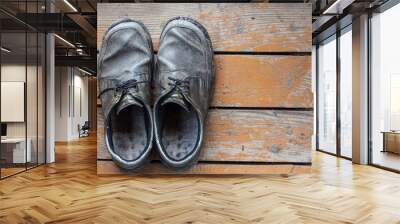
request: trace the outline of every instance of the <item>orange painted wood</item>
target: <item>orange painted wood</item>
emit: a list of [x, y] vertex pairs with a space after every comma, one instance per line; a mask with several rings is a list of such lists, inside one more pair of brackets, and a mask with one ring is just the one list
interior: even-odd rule
[[96, 137], [97, 145], [97, 157], [98, 159], [111, 158], [111, 157], [106, 148], [104, 137], [104, 117], [100, 107], [99, 109], [99, 106], [97, 109], [98, 112], [97, 115], [97, 139]]
[[128, 175], [149, 175], [154, 174], [152, 175], [184, 174], [188, 175], [193, 174], [209, 174], [207, 175], [222, 174], [236, 175], [245, 174], [259, 175], [266, 174], [289, 174], [310, 173], [311, 169], [311, 166], [286, 164], [282, 165], [264, 165], [256, 164], [252, 165], [234, 164], [226, 163], [228, 164], [211, 164], [199, 163], [191, 168], [190, 169], [177, 171], [166, 168], [160, 163], [156, 163], [148, 164], [139, 171], [126, 171], [122, 170], [116, 165], [111, 161], [97, 161], [97, 174], [101, 176], [118, 175]]
[[210, 106], [219, 107], [234, 107], [291, 108], [313, 108], [313, 96], [311, 88], [311, 56], [275, 56], [225, 55], [215, 55], [216, 75], [213, 100]]
[[311, 88], [311, 56], [262, 56], [216, 55], [215, 60], [217, 70], [215, 84], [215, 89], [212, 106], [221, 107], [262, 107], [285, 108], [313, 108], [313, 96]]
[[[214, 109], [209, 111], [205, 129], [205, 134], [200, 161], [259, 162], [278, 162], [311, 163], [311, 141], [313, 122], [312, 111], [295, 111], [273, 110], [222, 110]], [[98, 159], [112, 159], [104, 145], [103, 123], [101, 112], [98, 116], [99, 120], [98, 145]]]
[[126, 17], [143, 22], [150, 32], [153, 40], [154, 49], [158, 50], [158, 39], [163, 26], [168, 20], [176, 16], [189, 16], [197, 20], [208, 30], [213, 44], [214, 50], [218, 51], [241, 52], [311, 52], [311, 4], [287, 3], [254, 3], [250, 4], [246, 3], [194, 3], [190, 4], [186, 3], [178, 4], [150, 3], [137, 4], [129, 3], [99, 3], [97, 7], [98, 9], [97, 34], [98, 48], [100, 45], [105, 31], [115, 20]]

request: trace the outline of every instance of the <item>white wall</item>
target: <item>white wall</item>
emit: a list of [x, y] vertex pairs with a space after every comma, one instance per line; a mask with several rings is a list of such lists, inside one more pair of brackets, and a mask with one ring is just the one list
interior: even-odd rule
[[88, 119], [88, 78], [81, 72], [78, 69], [70, 67], [56, 67], [55, 100], [55, 141], [70, 141], [79, 138], [78, 125], [83, 125]]
[[79, 136], [78, 129], [78, 125], [83, 125], [85, 121], [88, 121], [88, 80], [87, 76], [82, 76], [82, 73], [78, 71], [80, 73], [76, 74], [77, 70], [74, 70], [75, 74], [74, 75], [74, 80], [73, 84], [74, 88], [74, 93], [73, 91], [74, 96], [71, 96], [74, 102], [72, 103], [74, 106], [72, 109], [71, 130], [71, 134], [72, 138], [78, 138]]
[[69, 82], [70, 84], [69, 68], [65, 67], [56, 67], [55, 70], [55, 141], [67, 141], [69, 138], [68, 134], [69, 130], [68, 118], [69, 116], [69, 102], [68, 104], [69, 98], [68, 94]]
[[[7, 126], [7, 137], [12, 138], [24, 138], [26, 135], [31, 149], [32, 161], [35, 162], [37, 157], [40, 163], [44, 163], [45, 155], [45, 138], [44, 140], [45, 132], [44, 127], [45, 125], [44, 106], [45, 95], [44, 97], [45, 90], [43, 89], [44, 85], [44, 73], [42, 73], [42, 66], [28, 65], [14, 62], [15, 63], [6, 63], [1, 66], [1, 70], [2, 82], [24, 82], [26, 86], [26, 102], [22, 102], [23, 105], [19, 112], [25, 114], [26, 112], [26, 120], [24, 119], [20, 122], [6, 122]], [[10, 107], [1, 107], [2, 112], [13, 113]], [[19, 94], [24, 94], [25, 90], [21, 89]], [[2, 95], [2, 98], [7, 96]]]
[[[7, 64], [1, 66], [1, 81], [16, 81], [25, 82], [26, 68], [24, 63], [24, 65], [14, 64]], [[7, 137], [25, 137], [25, 122], [10, 122], [12, 123], [7, 123]], [[1, 108], [2, 110], [6, 110], [6, 108]]]
[[[32, 66], [29, 66], [29, 64], [26, 68], [24, 63], [23, 65], [20, 64], [5, 64], [1, 66], [1, 81], [5, 82], [9, 81], [14, 82], [12, 81], [22, 82], [26, 83], [26, 72], [27, 70], [29, 75], [34, 69], [37, 69]], [[26, 126], [25, 122], [7, 122], [7, 136], [10, 137], [25, 137], [25, 126]], [[36, 91], [33, 93], [27, 93], [27, 96], [31, 98], [34, 97], [36, 98]], [[28, 114], [28, 121], [34, 120], [30, 117], [30, 114]], [[3, 110], [7, 110], [7, 108], [0, 108]], [[31, 125], [28, 126], [31, 127]]]

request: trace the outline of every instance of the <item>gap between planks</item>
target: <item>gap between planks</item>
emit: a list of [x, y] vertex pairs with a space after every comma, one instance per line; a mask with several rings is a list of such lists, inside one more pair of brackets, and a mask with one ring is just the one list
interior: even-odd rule
[[161, 163], [153, 164], [149, 164], [140, 170], [136, 171], [126, 171], [122, 170], [116, 165], [111, 161], [97, 161], [97, 173], [99, 176], [118, 175], [131, 175], [135, 176], [139, 175], [172, 175], [176, 174], [185, 175], [190, 174], [217, 175], [255, 175], [278, 174], [293, 174], [310, 173], [311, 169], [310, 165], [263, 165], [258, 165], [254, 164], [252, 165], [222, 164], [207, 164], [199, 163], [195, 165], [189, 169], [183, 170], [174, 170], [164, 167]]

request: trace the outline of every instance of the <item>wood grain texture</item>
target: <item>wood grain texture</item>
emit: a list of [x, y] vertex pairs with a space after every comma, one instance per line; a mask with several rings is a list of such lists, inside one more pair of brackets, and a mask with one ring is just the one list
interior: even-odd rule
[[313, 108], [313, 98], [311, 86], [311, 56], [277, 56], [223, 55], [215, 55], [216, 71], [215, 90], [211, 106], [222, 107], [252, 107], [293, 108]]
[[144, 167], [139, 171], [134, 172], [130, 171], [130, 172], [121, 170], [114, 162], [110, 161], [97, 161], [97, 174], [100, 176], [116, 175], [123, 174], [136, 175], [140, 175], [147, 174], [152, 175], [162, 174], [160, 175], [169, 174], [178, 174], [182, 175], [187, 174], [205, 174], [209, 175], [220, 174], [239, 175], [244, 174], [258, 175], [263, 174], [290, 174], [309, 173], [311, 169], [311, 166], [303, 165], [281, 164], [269, 165], [259, 165], [255, 164], [251, 165], [235, 164], [213, 164], [199, 163], [189, 169], [176, 171], [167, 168], [160, 163], [155, 163], [149, 164]]
[[265, 55], [261, 56], [239, 55], [216, 55], [214, 60], [216, 65], [216, 75], [213, 100], [210, 106], [217, 107], [246, 107], [269, 108], [313, 108], [313, 97], [311, 87], [311, 56], [269, 56]]
[[158, 50], [158, 39], [163, 26], [168, 20], [176, 16], [189, 16], [199, 21], [208, 31], [213, 44], [214, 50], [218, 51], [241, 52], [311, 52], [311, 4], [285, 3], [254, 3], [250, 4], [246, 3], [220, 3], [164, 4], [160, 3], [148, 4], [132, 4], [126, 3], [116, 4], [100, 3], [98, 7], [97, 38], [99, 48], [105, 31], [114, 21], [126, 17], [143, 22], [150, 32], [153, 40], [154, 49]]
[[[209, 4], [205, 3], [177, 4], [106, 4], [98, 4], [98, 47], [100, 47], [104, 33], [111, 23], [121, 18], [126, 17], [143, 22], [151, 33], [154, 47], [157, 52], [159, 34], [167, 21], [176, 16], [189, 16], [199, 21], [209, 32], [215, 52], [216, 75], [214, 96], [206, 126], [204, 142], [199, 164], [184, 172], [176, 172], [182, 174], [240, 174], [295, 173], [307, 166], [298, 167], [292, 164], [309, 164], [311, 160], [311, 139], [313, 123], [312, 111], [313, 99], [311, 88], [311, 56], [303, 52], [311, 52], [311, 5], [292, 3], [247, 3], [231, 4], [227, 3]], [[98, 115], [98, 174], [113, 174], [122, 172], [112, 162], [104, 144], [103, 117]], [[146, 174], [175, 173], [161, 168], [156, 150], [153, 151], [151, 166], [144, 167]]]
[[97, 145], [97, 157], [98, 159], [107, 158], [111, 158], [111, 157], [106, 148], [105, 142], [104, 139], [104, 116], [101, 107], [97, 107], [97, 135], [96, 139]]
[[56, 163], [47, 164], [10, 178], [0, 180], [0, 223], [8, 224], [25, 223], [100, 223], [181, 224], [186, 223], [245, 224], [253, 223], [308, 224], [321, 223], [328, 224], [349, 223], [365, 224], [398, 224], [400, 219], [400, 175], [370, 166], [353, 164], [349, 161], [319, 152], [313, 152], [313, 165], [309, 174], [287, 175], [187, 175], [183, 176], [163, 175], [150, 175], [136, 176], [118, 175], [103, 177], [98, 176], [96, 170], [96, 138], [93, 136], [61, 145], [55, 144]]
[[[273, 110], [223, 110], [211, 109], [206, 124], [202, 151], [199, 161], [252, 162], [278, 162], [311, 163], [311, 151], [312, 124], [313, 120], [312, 111], [295, 111]], [[104, 138], [103, 133], [99, 131], [98, 142], [98, 159], [111, 159], [110, 155], [104, 145]], [[98, 124], [101, 125], [98, 130], [102, 130], [102, 115], [98, 114], [99, 119]]]

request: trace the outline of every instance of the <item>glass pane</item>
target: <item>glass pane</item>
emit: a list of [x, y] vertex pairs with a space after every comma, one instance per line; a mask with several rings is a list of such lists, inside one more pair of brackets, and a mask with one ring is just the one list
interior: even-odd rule
[[[30, 156], [32, 157], [28, 160], [27, 167], [29, 168], [37, 166], [38, 162], [38, 107], [38, 64], [39, 60], [38, 55], [38, 48], [39, 42], [37, 30], [29, 29], [27, 31], [27, 48], [28, 58], [27, 65], [27, 97], [26, 101], [27, 105], [27, 139], [28, 147], [27, 149], [31, 151]], [[37, 1], [27, 1], [27, 7], [26, 12], [31, 14], [35, 13], [36, 14], [39, 10], [39, 6]], [[29, 20], [37, 20], [38, 17], [34, 16]], [[38, 21], [30, 21], [35, 25]]]
[[326, 151], [332, 153], [336, 153], [336, 37], [332, 37], [331, 41], [321, 44], [318, 49], [318, 146], [320, 150]]
[[351, 29], [349, 31], [341, 35], [340, 40], [340, 70], [340, 109], [341, 131], [341, 155], [350, 158], [352, 157], [352, 34]]
[[1, 169], [2, 177], [8, 176], [25, 170], [26, 161], [30, 159], [30, 155], [31, 151], [26, 151], [26, 130], [25, 107], [26, 75], [26, 33], [24, 32], [1, 33], [1, 44], [2, 48], [7, 50], [1, 50], [1, 122], [2, 126], [1, 149], [2, 168]]
[[394, 27], [398, 27], [398, 21], [400, 21], [400, 3], [392, 8], [380, 14], [374, 15], [371, 21], [372, 29], [372, 51], [371, 98], [372, 109], [371, 113], [372, 151], [372, 163], [393, 169], [400, 170], [400, 113], [399, 109], [400, 83], [400, 66], [398, 54], [400, 51], [400, 31]]
[[37, 106], [38, 102], [37, 87], [37, 79], [38, 69], [37, 65], [38, 61], [37, 50], [38, 41], [38, 37], [36, 32], [30, 32], [26, 34], [28, 39], [27, 44], [28, 44], [27, 78], [27, 97], [26, 101], [27, 105], [27, 141], [28, 145], [27, 150], [30, 151], [27, 165], [28, 168], [33, 167], [37, 165], [37, 136], [38, 128], [37, 121], [38, 123], [37, 114]]
[[38, 164], [42, 164], [45, 163], [45, 61], [46, 57], [45, 50], [45, 35], [41, 33], [38, 36], [39, 40], [38, 51], [38, 78], [37, 76], [38, 84], [38, 144], [37, 142], [38, 148]]
[[[0, 146], [0, 175], [2, 178], [16, 173], [45, 162], [45, 60], [45, 35], [20, 21], [0, 12], [0, 32], [1, 56], [0, 60], [1, 70], [1, 104], [0, 108], [1, 112], [1, 134], [2, 138]], [[39, 17], [24, 17], [25, 13], [45, 13], [45, 0], [36, 0], [34, 1], [0, 1], [0, 7], [20, 18], [32, 20]], [[34, 24], [38, 21], [30, 21]]]

